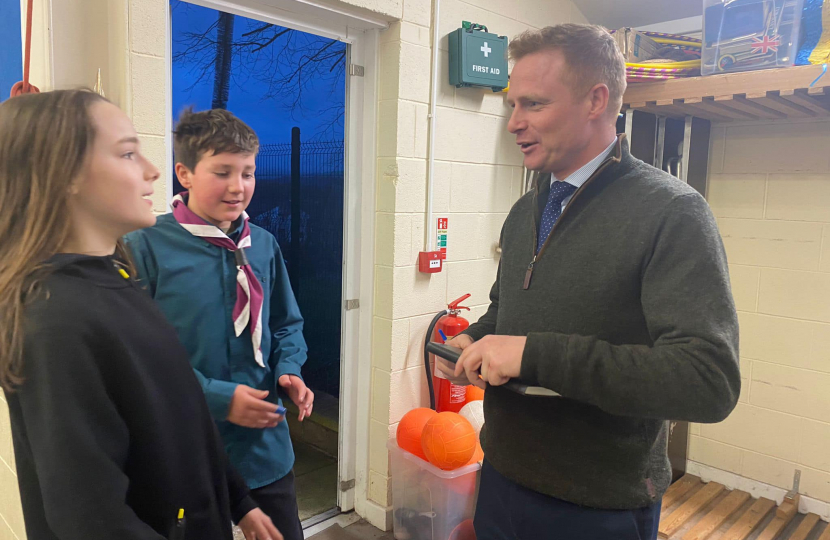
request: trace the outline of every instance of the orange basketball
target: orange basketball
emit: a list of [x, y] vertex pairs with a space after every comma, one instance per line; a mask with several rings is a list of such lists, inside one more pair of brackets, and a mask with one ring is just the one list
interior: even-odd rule
[[398, 425], [396, 435], [396, 440], [399, 447], [425, 460], [427, 459], [423, 451], [421, 443], [421, 437], [424, 427], [428, 420], [439, 414], [430, 408], [416, 408], [405, 414]]
[[437, 414], [426, 422], [421, 438], [422, 449], [429, 462], [444, 470], [452, 470], [464, 466], [469, 462], [475, 451], [477, 440], [474, 428], [467, 420], [457, 413], [449, 412], [443, 412]]
[[480, 400], [484, 400], [484, 390], [474, 385], [468, 385], [466, 389], [466, 402], [468, 403], [472, 401]]

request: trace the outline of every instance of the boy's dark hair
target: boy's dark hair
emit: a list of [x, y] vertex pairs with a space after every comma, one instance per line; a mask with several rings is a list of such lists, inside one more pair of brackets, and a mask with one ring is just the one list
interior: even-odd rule
[[253, 130], [246, 124], [227, 110], [215, 109], [194, 113], [192, 108], [188, 108], [181, 113], [174, 132], [174, 148], [175, 160], [193, 171], [200, 160], [205, 154], [235, 153], [256, 154], [259, 148], [258, 138]]

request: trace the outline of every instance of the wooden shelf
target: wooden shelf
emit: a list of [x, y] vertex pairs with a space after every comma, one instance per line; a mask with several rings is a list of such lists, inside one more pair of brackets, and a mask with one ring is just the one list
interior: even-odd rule
[[824, 72], [821, 64], [784, 68], [642, 83], [630, 83], [624, 97], [623, 110], [633, 109], [669, 117], [693, 116], [719, 122], [767, 119], [809, 118], [830, 118], [830, 73], [825, 74], [811, 88], [810, 85]]

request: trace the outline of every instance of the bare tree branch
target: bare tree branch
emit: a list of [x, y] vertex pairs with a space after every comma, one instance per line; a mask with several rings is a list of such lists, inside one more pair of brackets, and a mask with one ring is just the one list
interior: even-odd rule
[[[311, 87], [320, 88], [321, 82], [329, 82], [328, 96], [334, 102], [343, 104], [335, 95], [338, 88], [342, 92], [347, 52], [346, 45], [341, 42], [258, 21], [248, 21], [245, 31], [233, 37], [229, 44], [230, 56], [229, 85], [242, 88], [253, 80], [265, 85], [262, 101], [270, 101], [289, 113], [292, 119], [315, 117], [325, 118], [318, 128], [324, 132], [331, 132], [344, 125], [343, 105], [331, 106], [307, 103], [306, 94]], [[175, 38], [176, 52], [173, 57], [174, 62], [188, 68], [193, 81], [186, 91], [191, 91], [211, 76], [216, 77], [219, 19], [201, 31], [178, 34]]]
[[258, 28], [248, 32], [242, 34], [242, 37], [246, 37], [250, 35], [256, 34], [260, 32], [269, 28], [273, 27], [274, 25], [270, 23], [265, 23], [265, 24]]
[[286, 29], [276, 34], [267, 41], [261, 45], [257, 46], [252, 52], [257, 52], [272, 44], [277, 39], [283, 35], [284, 35], [292, 30]]

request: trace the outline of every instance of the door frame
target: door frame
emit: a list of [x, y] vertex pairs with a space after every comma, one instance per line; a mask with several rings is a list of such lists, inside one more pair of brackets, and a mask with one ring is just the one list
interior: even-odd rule
[[[376, 133], [378, 43], [379, 29], [358, 32], [349, 47], [349, 64], [364, 67], [363, 75], [348, 75], [347, 80], [346, 141], [346, 179], [344, 197], [344, 238], [343, 297], [341, 324], [341, 372], [339, 466], [338, 506], [344, 511], [356, 509], [361, 515], [368, 495], [369, 427], [371, 392], [372, 322], [374, 299], [374, 261]], [[347, 306], [350, 301], [357, 300], [357, 307]]]
[[[347, 69], [346, 91], [343, 242], [343, 271], [341, 313], [340, 403], [339, 424], [337, 506], [343, 512], [355, 510], [362, 515], [368, 498], [368, 471], [372, 321], [374, 300], [374, 244], [375, 200], [377, 77], [379, 32], [389, 26], [385, 20], [371, 17], [361, 12], [319, 4], [309, 0], [271, 0], [273, 6], [252, 0], [182, 0], [189, 3], [342, 41], [348, 45], [348, 63], [363, 66], [363, 74], [353, 74]], [[167, 14], [167, 134], [165, 138], [168, 156], [172, 159], [172, 59], [172, 22], [168, 3]], [[347, 309], [347, 300], [358, 300], [358, 307]], [[168, 205], [172, 198], [172, 180], [167, 189]]]

